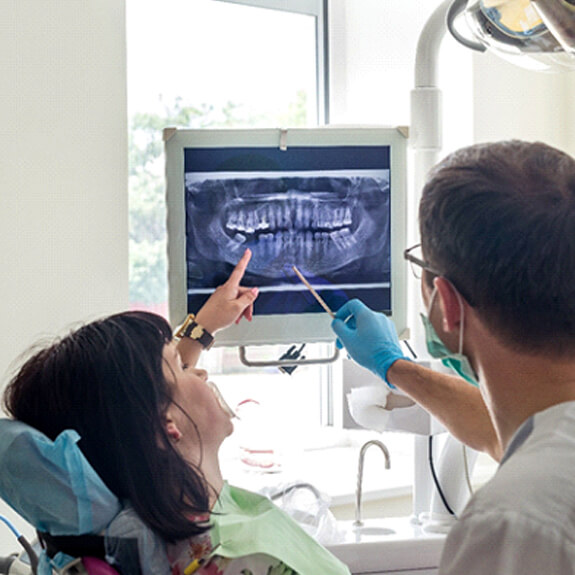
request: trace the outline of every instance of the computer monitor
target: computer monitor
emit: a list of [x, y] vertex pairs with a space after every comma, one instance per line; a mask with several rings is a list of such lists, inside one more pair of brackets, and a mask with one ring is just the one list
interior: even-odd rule
[[359, 298], [371, 308], [389, 314], [401, 335], [406, 333], [406, 265], [402, 256], [406, 238], [406, 137], [404, 129], [371, 127], [329, 127], [312, 129], [268, 130], [198, 130], [167, 128], [164, 133], [167, 182], [169, 297], [170, 321], [177, 326], [188, 313], [196, 313], [215, 288], [225, 281], [247, 246], [252, 250], [252, 257], [242, 284], [260, 287], [252, 323], [243, 321], [217, 334], [216, 345], [238, 346], [322, 342], [334, 341], [330, 317], [296, 276], [294, 264], [334, 312], [349, 299]]

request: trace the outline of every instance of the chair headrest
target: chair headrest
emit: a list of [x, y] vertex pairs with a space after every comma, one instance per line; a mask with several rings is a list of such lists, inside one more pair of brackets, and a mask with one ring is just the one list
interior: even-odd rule
[[101, 532], [122, 509], [119, 500], [107, 487], [93, 469], [77, 445], [80, 437], [75, 430], [65, 430], [53, 441], [37, 430], [21, 422], [0, 418], [0, 497], [25, 519], [37, 529], [55, 535], [76, 535]]

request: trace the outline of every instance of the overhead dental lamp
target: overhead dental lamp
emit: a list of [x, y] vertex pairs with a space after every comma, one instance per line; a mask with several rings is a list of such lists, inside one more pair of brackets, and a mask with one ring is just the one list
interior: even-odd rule
[[[454, 37], [465, 46], [479, 50], [487, 49], [517, 65], [537, 71], [548, 71], [575, 70], [575, 0], [455, 0], [451, 5], [447, 14], [447, 22], [448, 28]], [[455, 20], [462, 13], [472, 39], [468, 38], [460, 32]]]

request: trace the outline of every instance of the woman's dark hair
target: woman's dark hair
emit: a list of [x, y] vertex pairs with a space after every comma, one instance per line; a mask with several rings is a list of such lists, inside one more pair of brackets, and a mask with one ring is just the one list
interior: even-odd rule
[[166, 412], [172, 401], [172, 389], [163, 372], [163, 349], [172, 338], [170, 325], [159, 316], [145, 312], [127, 312], [88, 324], [32, 356], [9, 383], [4, 393], [4, 407], [13, 417], [34, 427], [53, 439], [65, 429], [75, 429], [81, 436], [79, 446], [98, 474], [118, 498], [128, 500], [142, 520], [166, 540], [171, 542], [201, 533], [207, 529], [207, 524], [194, 522], [191, 516], [209, 513], [208, 486], [201, 471], [188, 462], [173, 448], [166, 430]]
[[575, 346], [575, 160], [563, 152], [542, 143], [532, 143], [513, 140], [466, 147], [449, 156], [432, 171], [423, 191], [419, 213], [422, 250], [429, 264], [452, 282], [469, 304], [475, 307], [489, 327], [511, 346], [524, 351], [552, 353], [558, 356], [571, 355]]

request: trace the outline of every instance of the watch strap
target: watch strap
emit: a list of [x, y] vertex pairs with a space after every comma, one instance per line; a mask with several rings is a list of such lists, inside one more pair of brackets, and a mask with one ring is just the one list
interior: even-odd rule
[[189, 314], [184, 322], [176, 332], [174, 337], [179, 338], [185, 337], [199, 342], [206, 350], [210, 349], [214, 341], [214, 336], [209, 332], [195, 320], [195, 314]]

